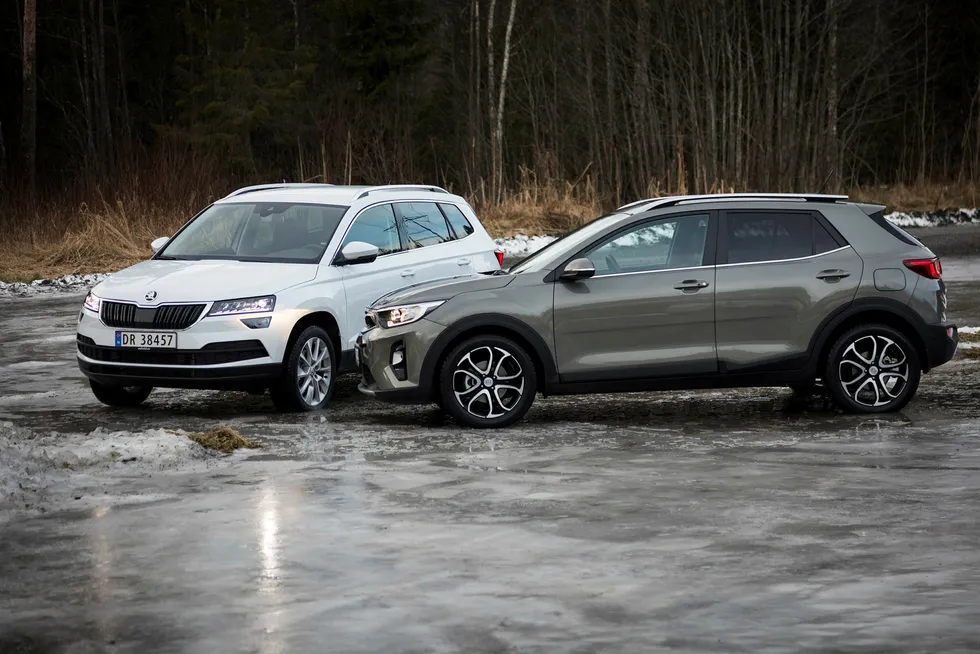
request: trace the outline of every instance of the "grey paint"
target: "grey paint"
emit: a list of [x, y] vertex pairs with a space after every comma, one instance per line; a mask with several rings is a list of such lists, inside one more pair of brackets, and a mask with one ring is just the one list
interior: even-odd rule
[[[853, 299], [862, 275], [863, 262], [851, 247], [822, 255], [787, 261], [718, 266], [716, 300], [716, 331], [718, 358], [732, 369], [755, 365], [771, 360], [804, 355], [819, 326], [828, 315], [850, 303]], [[845, 271], [849, 276], [835, 280], [817, 278], [822, 271]]]
[[906, 278], [903, 270], [896, 268], [882, 268], [874, 271], [874, 280], [875, 288], [880, 291], [885, 292], [903, 291], [906, 287]]
[[[484, 316], [505, 315], [523, 323], [536, 332], [548, 346], [564, 382], [569, 375], [581, 381], [591, 373], [608, 375], [622, 369], [624, 379], [650, 371], [708, 373], [720, 364], [730, 371], [794, 359], [803, 360], [819, 328], [829, 317], [859, 299], [888, 297], [912, 308], [930, 325], [945, 321], [945, 288], [941, 281], [928, 280], [902, 267], [902, 259], [934, 256], [928, 249], [903, 243], [870, 220], [862, 206], [845, 203], [808, 203], [785, 200], [718, 200], [608, 217], [591, 230], [589, 238], [572, 248], [558, 246], [538, 257], [528, 273], [441, 281], [399, 291], [380, 301], [388, 305], [447, 299], [445, 304], [403, 335], [409, 342], [417, 330], [419, 343], [432, 343], [442, 328]], [[823, 254], [792, 260], [699, 267], [695, 269], [606, 276], [577, 281], [554, 281], [565, 265], [587, 247], [632, 224], [706, 208], [713, 209], [819, 211], [850, 245]], [[695, 278], [708, 282], [708, 286], [694, 294], [673, 288], [677, 282]], [[369, 341], [389, 339], [384, 330], [376, 329], [364, 334]], [[418, 355], [410, 363], [410, 380], [418, 380]], [[876, 285], [874, 270], [884, 271], [877, 282], [895, 290], [881, 291]], [[385, 385], [389, 377], [382, 370], [374, 376]]]

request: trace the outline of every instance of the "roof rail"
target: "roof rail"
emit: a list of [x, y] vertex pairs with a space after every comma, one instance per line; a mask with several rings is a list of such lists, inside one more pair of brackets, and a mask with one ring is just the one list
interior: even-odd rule
[[273, 183], [267, 184], [249, 186], [238, 189], [227, 195], [226, 198], [237, 196], [253, 192], [289, 188], [309, 188], [328, 187], [334, 185], [321, 183]]
[[395, 191], [402, 190], [408, 190], [425, 191], [437, 193], [443, 193], [448, 194], [448, 191], [438, 186], [420, 185], [383, 185], [369, 188], [358, 195], [357, 200], [366, 197], [373, 192]]
[[752, 193], [732, 193], [730, 194], [718, 194], [677, 196], [646, 199], [631, 203], [618, 208], [618, 212], [630, 210], [637, 212], [657, 208], [661, 208], [673, 206], [683, 203], [688, 203], [736, 200], [782, 200], [829, 203], [849, 200], [848, 195], [806, 194]]

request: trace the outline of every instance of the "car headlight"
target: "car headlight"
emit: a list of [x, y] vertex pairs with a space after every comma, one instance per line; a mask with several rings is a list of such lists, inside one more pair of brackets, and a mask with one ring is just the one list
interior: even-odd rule
[[97, 314], [101, 313], [100, 312], [101, 306], [101, 299], [93, 293], [89, 292], [86, 297], [84, 301], [84, 307], [88, 310]]
[[377, 324], [385, 328], [390, 328], [410, 324], [417, 321], [441, 305], [446, 301], [431, 302], [382, 308], [372, 311]]
[[240, 314], [261, 313], [270, 312], [274, 310], [276, 300], [275, 296], [260, 297], [219, 301], [214, 303], [207, 316], [223, 316]]

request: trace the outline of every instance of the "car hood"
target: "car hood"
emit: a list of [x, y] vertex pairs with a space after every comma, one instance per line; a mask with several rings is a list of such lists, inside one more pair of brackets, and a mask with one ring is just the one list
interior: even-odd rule
[[506, 274], [485, 275], [481, 274], [474, 274], [441, 279], [417, 284], [399, 289], [383, 296], [374, 302], [371, 306], [378, 308], [403, 304], [447, 300], [462, 293], [499, 289], [504, 287], [513, 281], [514, 276]]
[[269, 295], [314, 278], [317, 273], [317, 264], [266, 263], [210, 260], [202, 261], [148, 260], [113, 274], [93, 289], [94, 293], [104, 299], [147, 303], [146, 296], [151, 291], [157, 293], [153, 303], [182, 302], [201, 302]]

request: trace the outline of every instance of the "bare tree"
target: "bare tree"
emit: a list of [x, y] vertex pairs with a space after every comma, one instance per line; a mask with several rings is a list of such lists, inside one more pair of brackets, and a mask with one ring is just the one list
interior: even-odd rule
[[23, 95], [21, 129], [21, 151], [28, 187], [33, 194], [35, 188], [36, 166], [36, 131], [37, 109], [36, 60], [36, 0], [25, 0], [24, 9], [23, 34]]

